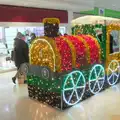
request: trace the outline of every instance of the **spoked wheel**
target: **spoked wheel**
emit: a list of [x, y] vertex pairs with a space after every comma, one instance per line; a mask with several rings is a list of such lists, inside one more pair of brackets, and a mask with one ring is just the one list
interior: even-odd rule
[[20, 73], [23, 74], [27, 74], [28, 73], [28, 69], [29, 65], [28, 63], [23, 63], [20, 67]]
[[63, 98], [66, 104], [71, 105], [73, 105], [77, 103], [81, 100], [83, 95], [85, 91], [86, 84], [85, 79], [82, 73], [82, 72], [75, 70], [77, 71], [74, 71], [69, 74], [68, 75], [65, 80], [63, 87]]
[[107, 80], [110, 86], [111, 85], [115, 85], [119, 79], [119, 71], [120, 73], [119, 69], [120, 65], [119, 67], [119, 62], [117, 60], [113, 60], [113, 62], [112, 60], [108, 67], [107, 74]]
[[105, 71], [103, 66], [101, 65], [95, 65], [92, 69], [89, 76], [89, 88], [91, 92], [91, 93], [96, 94], [102, 90], [104, 84], [105, 78]]

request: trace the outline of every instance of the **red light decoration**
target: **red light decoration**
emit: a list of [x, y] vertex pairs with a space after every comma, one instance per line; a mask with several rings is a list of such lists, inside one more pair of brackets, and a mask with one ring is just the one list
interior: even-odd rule
[[[31, 48], [31, 52], [30, 52], [33, 57], [31, 58], [32, 62], [30, 63], [37, 65], [45, 65], [49, 66], [52, 71], [53, 69], [53, 65], [54, 65], [55, 71], [60, 72], [71, 70], [73, 69], [71, 68], [79, 68], [82, 66], [86, 66], [89, 64], [101, 63], [100, 62], [101, 54], [101, 50], [99, 45], [96, 39], [93, 37], [89, 35], [81, 35], [77, 36], [67, 36], [57, 37], [53, 39], [48, 39], [46, 36], [43, 43], [43, 38], [38, 39], [38, 41], [36, 40], [35, 44], [33, 44]], [[55, 56], [53, 56], [52, 51], [50, 51], [49, 47], [44, 47], [49, 45], [48, 44], [48, 43], [51, 45], [55, 54]], [[42, 57], [40, 57], [40, 53], [39, 53], [42, 48]], [[54, 64], [53, 62], [53, 60], [49, 58], [54, 58], [55, 60]], [[35, 49], [38, 47], [39, 49]], [[39, 41], [39, 45], [38, 43]], [[35, 51], [37, 50], [37, 52]]]
[[[76, 68], [80, 68], [82, 66], [87, 64], [86, 53], [86, 49], [84, 43], [77, 38], [76, 36], [64, 36], [71, 41], [75, 48], [76, 52]], [[74, 57], [73, 59], [75, 59]]]
[[80, 35], [83, 39], [84, 37], [84, 41], [85, 39], [87, 43], [90, 51], [90, 63], [93, 64], [101, 62], [99, 60], [99, 54], [100, 50], [97, 45], [96, 46], [95, 40], [94, 40], [90, 37], [86, 35]]
[[62, 40], [64, 39], [60, 37], [56, 37], [58, 38], [55, 38], [55, 42], [58, 50], [61, 56], [61, 71], [73, 70], [72, 69], [72, 55], [71, 50], [69, 46], [66, 41]]

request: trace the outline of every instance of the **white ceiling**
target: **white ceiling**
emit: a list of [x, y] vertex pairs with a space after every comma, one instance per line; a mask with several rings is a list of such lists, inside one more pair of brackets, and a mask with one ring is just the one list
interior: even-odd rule
[[79, 12], [83, 10], [90, 10], [94, 8], [95, 7], [107, 8], [120, 11], [120, 0], [0, 0], [0, 4], [11, 5], [23, 6], [30, 7], [45, 8], [55, 9], [66, 10], [72, 10], [74, 12]]
[[15, 5], [24, 6], [31, 7], [46, 8], [56, 9], [67, 10], [72, 10], [74, 12], [80, 12], [82, 10], [89, 10], [93, 8], [94, 6], [94, 0], [0, 0], [0, 4]]
[[94, 5], [95, 3], [95, 7], [104, 8], [115, 10], [120, 11], [120, 0], [95, 0]]

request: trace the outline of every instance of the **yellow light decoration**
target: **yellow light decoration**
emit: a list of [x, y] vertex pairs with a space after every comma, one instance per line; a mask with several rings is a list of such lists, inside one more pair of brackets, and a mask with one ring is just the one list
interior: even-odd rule
[[113, 54], [110, 54], [110, 35], [112, 30], [116, 30], [120, 31], [120, 24], [110, 24], [112, 25], [108, 25], [107, 28], [107, 35], [106, 48], [106, 59], [107, 57], [106, 62], [106, 72], [109, 64], [110, 64], [111, 60], [115, 60], [119, 61], [120, 64], [120, 52], [117, 52]]
[[78, 39], [84, 43], [86, 50], [86, 51], [87, 57], [86, 55], [88, 63], [90, 63], [90, 49], [86, 41], [80, 36], [76, 36]]
[[69, 46], [71, 50], [72, 56], [72, 67], [75, 68], [76, 66], [76, 51], [74, 46], [71, 41], [63, 36], [60, 37], [64, 39], [62, 40], [65, 40]]
[[48, 41], [52, 47], [54, 51], [56, 60], [55, 63], [55, 65], [56, 71], [60, 72], [61, 70], [61, 56], [57, 47], [54, 39], [52, 38], [48, 38], [50, 37], [42, 36], [44, 37], [40, 37]]
[[38, 39], [36, 39], [32, 44], [30, 48], [30, 64], [34, 65], [47, 66], [53, 71], [55, 72], [56, 71], [55, 64], [56, 59], [55, 58], [55, 54], [53, 49], [51, 45], [47, 40], [40, 38]]
[[99, 43], [97, 39], [90, 35], [86, 35], [95, 41], [95, 43], [97, 46], [99, 50], [99, 62], [101, 62], [101, 48]]
[[56, 24], [54, 23], [60, 24], [60, 20], [57, 18], [44, 18], [43, 21], [43, 23], [45, 23]]

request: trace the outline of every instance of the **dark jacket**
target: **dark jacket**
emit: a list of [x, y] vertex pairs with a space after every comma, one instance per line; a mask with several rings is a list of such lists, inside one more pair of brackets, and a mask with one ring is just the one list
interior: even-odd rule
[[14, 50], [14, 59], [16, 67], [19, 68], [22, 63], [26, 63], [27, 62], [28, 64], [29, 60], [29, 51], [28, 46], [26, 42], [20, 39], [16, 38], [15, 37]]

